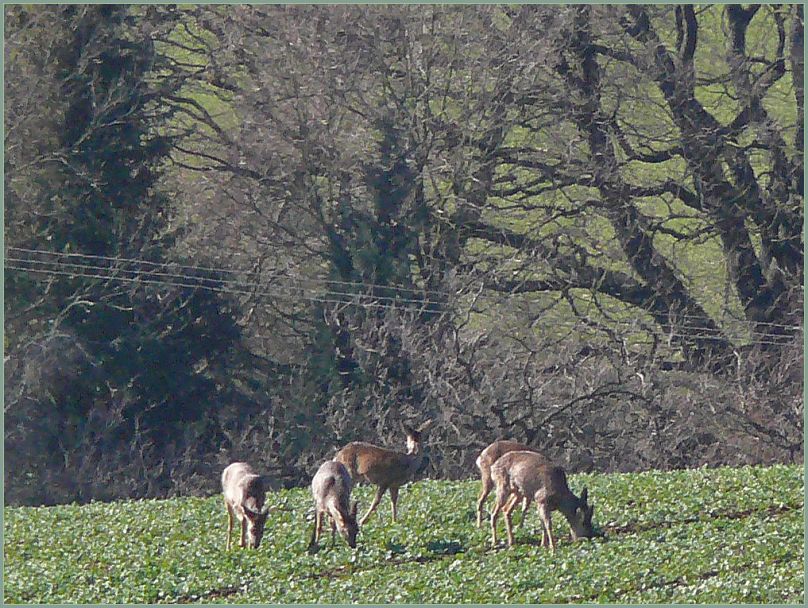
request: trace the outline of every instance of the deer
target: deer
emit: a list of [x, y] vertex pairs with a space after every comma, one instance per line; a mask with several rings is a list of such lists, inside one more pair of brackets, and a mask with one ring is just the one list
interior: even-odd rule
[[[494, 487], [494, 484], [491, 478], [491, 468], [496, 461], [504, 454], [512, 451], [530, 451], [537, 452], [534, 448], [518, 442], [510, 440], [496, 440], [484, 449], [476, 459], [475, 464], [480, 471], [482, 486], [480, 495], [477, 502], [477, 528], [482, 527], [483, 507], [486, 499]], [[524, 522], [525, 516], [533, 497], [527, 496], [523, 501], [521, 522]]]
[[315, 517], [313, 534], [309, 546], [311, 550], [317, 546], [322, 532], [323, 521], [327, 515], [331, 519], [332, 541], [332, 547], [335, 543], [335, 533], [337, 529], [351, 548], [356, 548], [356, 540], [358, 529], [356, 518], [357, 512], [357, 505], [356, 500], [349, 506], [351, 492], [353, 483], [348, 471], [342, 463], [331, 460], [323, 463], [318, 469], [311, 482], [311, 489], [315, 504]]
[[229, 552], [231, 545], [231, 538], [234, 519], [238, 519], [241, 525], [240, 546], [257, 549], [261, 542], [268, 513], [268, 508], [264, 506], [265, 500], [265, 478], [255, 473], [249, 464], [242, 462], [234, 462], [225, 468], [222, 475], [222, 485], [225, 503], [228, 514], [228, 527], [226, 548]]
[[497, 546], [496, 522], [500, 511], [504, 512], [509, 548], [513, 546], [513, 536], [511, 523], [511, 512], [519, 499], [530, 496], [536, 501], [539, 515], [543, 526], [542, 547], [550, 546], [551, 552], [555, 553], [555, 543], [552, 532], [551, 511], [560, 510], [569, 524], [573, 540], [595, 536], [592, 521], [594, 507], [588, 504], [588, 492], [586, 486], [582, 491], [580, 498], [575, 496], [569, 488], [565, 471], [562, 467], [547, 462], [543, 456], [529, 451], [513, 451], [505, 454], [497, 460], [491, 468], [491, 475], [496, 487], [497, 495], [496, 504], [491, 517], [492, 541], [493, 547]]
[[373, 501], [368, 510], [359, 522], [360, 526], [364, 525], [370, 516], [376, 509], [385, 492], [389, 490], [392, 507], [392, 522], [397, 520], [397, 504], [399, 488], [413, 478], [423, 461], [423, 454], [421, 450], [421, 442], [425, 431], [433, 422], [429, 420], [416, 429], [404, 425], [407, 442], [407, 452], [403, 453], [364, 442], [351, 442], [338, 451], [334, 456], [334, 460], [344, 465], [353, 480], [362, 479], [378, 487]]

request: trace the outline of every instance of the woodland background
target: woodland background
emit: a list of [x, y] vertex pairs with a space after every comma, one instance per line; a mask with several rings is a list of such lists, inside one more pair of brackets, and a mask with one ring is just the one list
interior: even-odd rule
[[653, 6], [33, 6], [5, 6], [5, 503], [39, 504], [215, 492], [223, 465], [246, 458], [286, 487], [306, 483], [314, 467], [346, 441], [361, 439], [404, 449], [400, 424], [436, 420], [428, 436], [429, 477], [468, 477], [479, 449], [498, 437], [512, 437], [542, 448], [576, 472], [803, 461], [803, 10], [801, 5]]

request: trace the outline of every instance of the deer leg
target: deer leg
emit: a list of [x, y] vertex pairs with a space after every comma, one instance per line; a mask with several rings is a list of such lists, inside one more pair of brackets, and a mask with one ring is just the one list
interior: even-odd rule
[[477, 503], [477, 526], [478, 528], [482, 527], [483, 506], [486, 499], [492, 490], [493, 486], [489, 473], [482, 472], [482, 488]]
[[313, 526], [312, 533], [308, 549], [313, 552], [314, 547], [317, 546], [319, 538], [319, 523], [320, 515], [317, 509], [315, 507], [315, 517], [313, 522]]
[[384, 493], [388, 489], [384, 486], [379, 486], [376, 494], [372, 503], [367, 512], [359, 523], [360, 526], [365, 524], [369, 517], [375, 510], [378, 506]]
[[396, 523], [397, 515], [397, 501], [398, 497], [399, 489], [398, 487], [389, 487], [389, 495], [391, 500], [392, 510], [392, 521]]
[[246, 543], [247, 521], [247, 516], [243, 515], [241, 522], [241, 538], [240, 545], [242, 548], [246, 547]]
[[496, 521], [500, 512], [508, 499], [508, 495], [504, 489], [501, 494], [498, 489], [496, 503], [491, 515], [492, 547], [496, 547], [497, 543], [496, 526]]
[[226, 546], [226, 550], [229, 551], [231, 547], [231, 538], [233, 523], [233, 512], [231, 506], [225, 501], [227, 511], [228, 515], [228, 526]]
[[544, 523], [544, 519], [542, 515], [541, 505], [540, 502], [537, 506], [537, 510], [539, 514], [542, 532], [542, 537], [541, 546], [544, 547], [548, 546], [549, 542], [549, 537], [548, 539], [546, 527]]
[[322, 523], [323, 513], [317, 509], [315, 513], [314, 529], [313, 540], [313, 544], [317, 544], [320, 538], [322, 530]]
[[318, 523], [318, 542], [320, 537], [322, 537], [325, 520], [327, 516], [327, 512], [323, 511], [321, 511]]
[[[549, 541], [549, 545], [553, 554], [555, 551], [555, 546], [552, 531], [552, 525], [551, 512], [546, 503], [539, 503], [539, 515], [542, 521], [543, 527]], [[544, 540], [544, 534], [543, 536], [543, 542]]]
[[509, 547], [513, 547], [514, 541], [512, 527], [512, 512], [519, 498], [517, 494], [512, 494], [503, 508], [505, 516], [506, 529]]
[[529, 506], [532, 502], [532, 498], [530, 496], [526, 496], [523, 498], [522, 505], [521, 518], [518, 525], [520, 529], [524, 525]]

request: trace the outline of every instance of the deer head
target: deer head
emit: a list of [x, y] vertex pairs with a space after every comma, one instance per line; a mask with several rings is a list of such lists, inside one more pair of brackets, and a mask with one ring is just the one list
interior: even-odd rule
[[575, 511], [569, 521], [572, 531], [573, 539], [584, 538], [591, 538], [596, 535], [592, 523], [592, 518], [594, 510], [594, 506], [588, 504], [588, 490], [585, 486], [576, 505]]
[[351, 505], [350, 511], [343, 516], [339, 514], [336, 521], [336, 525], [339, 532], [343, 537], [351, 548], [356, 548], [356, 538], [358, 533], [357, 514], [358, 505], [355, 500]]
[[407, 437], [407, 449], [408, 453], [415, 453], [419, 448], [423, 434], [432, 424], [433, 420], [429, 419], [416, 429], [404, 423], [403, 427]]
[[268, 507], [265, 507], [259, 511], [255, 511], [244, 505], [243, 509], [247, 522], [247, 543], [249, 547], [257, 549], [260, 545], [264, 533], [264, 529], [268, 515]]

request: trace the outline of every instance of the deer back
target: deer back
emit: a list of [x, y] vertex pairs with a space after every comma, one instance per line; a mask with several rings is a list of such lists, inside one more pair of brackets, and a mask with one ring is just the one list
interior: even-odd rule
[[361, 477], [376, 485], [402, 485], [411, 479], [421, 462], [423, 455], [419, 452], [415, 454], [406, 454], [389, 449], [362, 442], [354, 442], [347, 445], [336, 454], [334, 459], [344, 465], [348, 470], [353, 478]]
[[260, 512], [264, 506], [266, 490], [263, 476], [257, 475], [249, 464], [242, 462], [236, 462], [226, 467], [222, 475], [222, 487], [225, 498], [229, 504], [256, 512]]
[[502, 455], [491, 467], [491, 476], [497, 487], [498, 492], [504, 491], [516, 493], [521, 496], [534, 497], [539, 490], [546, 487], [547, 479], [546, 473], [548, 465], [547, 459], [541, 454], [530, 451], [511, 451]]
[[499, 440], [492, 443], [484, 449], [476, 459], [476, 465], [481, 472], [487, 472], [495, 462], [506, 453], [514, 451], [536, 451], [534, 448], [513, 440]]
[[347, 513], [349, 509], [349, 500], [353, 484], [349, 472], [343, 464], [332, 460], [322, 464], [314, 476], [311, 483], [312, 494], [318, 509], [327, 511], [329, 506], [336, 508], [342, 513]]

